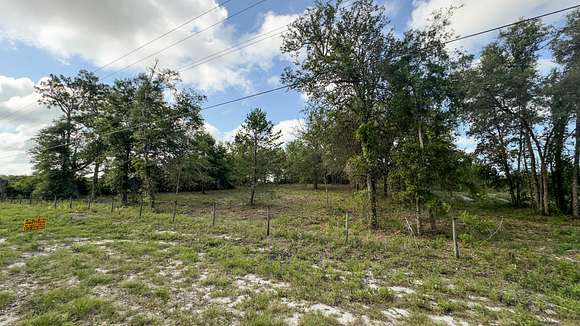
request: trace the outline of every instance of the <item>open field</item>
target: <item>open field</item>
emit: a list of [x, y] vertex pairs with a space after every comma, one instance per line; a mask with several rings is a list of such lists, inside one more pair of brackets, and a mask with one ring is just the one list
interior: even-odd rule
[[[242, 190], [216, 191], [200, 194], [161, 195], [161, 200], [176, 200], [190, 207], [180, 207], [174, 224], [169, 207], [162, 213], [146, 211], [138, 219], [138, 207], [120, 208], [111, 213], [110, 204], [96, 204], [89, 210], [79, 201], [70, 210], [66, 202], [54, 209], [51, 204], [0, 204], [0, 325], [128, 324], [133, 325], [299, 325], [484, 324], [517, 325], [552, 324], [574, 325], [580, 323], [580, 222], [557, 217], [543, 218], [527, 210], [508, 209], [501, 198], [494, 196], [475, 201], [458, 195], [453, 202], [455, 215], [465, 210], [487, 225], [459, 223], [461, 259], [454, 259], [448, 219], [438, 221], [439, 234], [413, 238], [409, 233], [405, 221], [412, 213], [380, 199], [382, 232], [368, 232], [350, 188], [332, 187], [330, 193], [330, 209], [325, 207], [325, 193], [300, 186], [280, 186], [262, 191], [257, 208], [243, 206], [247, 194]], [[48, 218], [48, 229], [36, 232], [22, 232], [22, 220], [37, 216]], [[353, 210], [348, 244], [344, 242], [345, 210]], [[271, 205], [271, 237], [266, 236], [265, 205]], [[216, 226], [212, 227], [211, 206], [217, 202]]]

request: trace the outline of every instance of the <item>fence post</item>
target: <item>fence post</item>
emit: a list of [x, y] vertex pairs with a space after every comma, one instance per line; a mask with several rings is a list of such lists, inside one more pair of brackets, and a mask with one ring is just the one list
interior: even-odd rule
[[19, 200], [19, 205], [22, 205], [22, 198], [20, 195]]
[[454, 253], [456, 258], [458, 258], [460, 257], [460, 253], [458, 244], [457, 240], [455, 222], [455, 216], [453, 216], [452, 219], [452, 234], [454, 246]]
[[348, 243], [349, 239], [349, 222], [350, 212], [348, 211], [346, 212], [345, 229], [345, 243]]
[[31, 207], [33, 203], [32, 194], [30, 194], [29, 200], [29, 204]]
[[55, 210], [57, 207], [57, 197], [55, 194], [54, 199], [54, 204], [53, 205]]
[[72, 209], [73, 204], [72, 201], [72, 196], [69, 196], [69, 209]]
[[112, 196], [111, 201], [111, 213], [113, 213], [114, 209], [114, 196]]
[[93, 199], [92, 194], [90, 197], [89, 195], [88, 202], [88, 210], [92, 209], [91, 208], [92, 201]]
[[215, 227], [216, 217], [216, 203], [214, 202], [212, 206], [212, 226]]
[[139, 218], [141, 218], [142, 217], [142, 213], [144, 201], [142, 196], [141, 195], [140, 203], [139, 214]]
[[174, 200], [173, 211], [172, 218], [172, 222], [175, 223], [176, 213], [177, 204], [177, 200]]
[[269, 238], [270, 234], [270, 206], [267, 206], [267, 230], [266, 234]]

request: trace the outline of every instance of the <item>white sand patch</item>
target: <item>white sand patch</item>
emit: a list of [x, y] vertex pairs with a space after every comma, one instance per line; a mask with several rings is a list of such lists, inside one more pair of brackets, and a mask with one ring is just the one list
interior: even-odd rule
[[18, 263], [14, 263], [8, 266], [7, 265], [7, 269], [21, 268], [25, 266], [26, 264], [23, 262], [16, 262]]
[[291, 317], [286, 319], [285, 321], [288, 326], [296, 326], [300, 325], [300, 321], [302, 316], [300, 313], [294, 313]]
[[395, 293], [397, 297], [402, 297], [405, 295], [412, 294], [416, 292], [412, 289], [400, 286], [392, 286], [387, 289], [389, 289]]
[[307, 311], [317, 311], [326, 316], [336, 318], [339, 323], [345, 325], [352, 323], [355, 319], [354, 315], [349, 312], [337, 308], [322, 304], [315, 304], [307, 309]]
[[429, 315], [428, 317], [435, 322], [440, 323], [442, 323], [449, 326], [468, 326], [470, 325], [466, 322], [461, 320], [456, 320], [451, 316], [445, 315], [447, 316], [437, 316]]
[[159, 234], [178, 234], [178, 232], [170, 230], [159, 230], [161, 231], [157, 231], [154, 233]]
[[235, 284], [241, 289], [248, 289], [253, 290], [259, 292], [267, 290], [271, 290], [281, 288], [285, 288], [289, 287], [289, 283], [279, 282], [275, 282], [268, 280], [266, 280], [256, 275], [252, 274], [247, 274], [242, 278], [236, 279]]
[[405, 318], [409, 316], [409, 311], [405, 309], [397, 308], [392, 308], [381, 312], [388, 318], [393, 321], [396, 321]]

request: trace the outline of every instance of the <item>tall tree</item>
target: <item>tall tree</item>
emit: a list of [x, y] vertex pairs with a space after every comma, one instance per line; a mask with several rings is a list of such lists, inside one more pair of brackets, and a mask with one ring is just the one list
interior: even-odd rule
[[311, 97], [321, 99], [329, 105], [328, 112], [333, 115], [347, 115], [352, 117], [356, 127], [355, 134], [361, 149], [361, 160], [365, 165], [365, 172], [372, 227], [378, 228], [376, 193], [379, 153], [378, 120], [383, 119], [386, 113], [385, 105], [388, 87], [383, 72], [383, 67], [389, 60], [388, 44], [393, 40], [392, 32], [386, 32], [388, 21], [384, 14], [384, 8], [376, 5], [373, 0], [356, 0], [347, 6], [343, 6], [344, 1], [339, 0], [334, 3], [330, 1], [319, 1], [302, 16], [291, 24], [288, 33], [284, 35], [282, 50], [293, 57], [294, 67], [286, 69], [282, 79], [285, 84], [301, 91]]
[[572, 194], [572, 212], [574, 217], [580, 217], [580, 209], [578, 200], [578, 186], [580, 154], [580, 92], [578, 92], [578, 86], [580, 83], [580, 10], [576, 10], [568, 15], [566, 24], [559, 33], [559, 36], [553, 44], [553, 50], [555, 55], [556, 61], [564, 67], [562, 79], [560, 84], [562, 99], [567, 111], [571, 113], [575, 120], [575, 130], [574, 137], [575, 143], [573, 159]]
[[236, 134], [234, 143], [237, 150], [242, 159], [240, 161], [243, 165], [242, 169], [249, 180], [251, 191], [249, 202], [250, 205], [254, 205], [256, 189], [257, 185], [260, 180], [264, 181], [268, 177], [268, 173], [271, 172], [272, 164], [274, 160], [274, 150], [280, 146], [278, 141], [281, 136], [281, 131], [273, 132], [273, 123], [267, 119], [266, 113], [257, 107], [249, 113], [237, 134]]
[[[51, 108], [58, 108], [62, 113], [62, 117], [58, 118], [53, 125], [41, 131], [35, 139], [36, 144], [32, 151], [38, 175], [47, 177], [41, 184], [45, 186], [52, 195], [65, 196], [78, 196], [78, 189], [74, 186], [79, 173], [95, 161], [90, 155], [83, 155], [87, 145], [86, 131], [89, 123], [85, 113], [99, 109], [103, 96], [103, 87], [92, 73], [85, 71], [80, 71], [78, 75], [73, 77], [50, 75], [48, 79], [42, 81], [35, 89], [40, 95], [39, 103]], [[55, 180], [49, 176], [59, 175]], [[63, 183], [60, 185], [54, 183]]]

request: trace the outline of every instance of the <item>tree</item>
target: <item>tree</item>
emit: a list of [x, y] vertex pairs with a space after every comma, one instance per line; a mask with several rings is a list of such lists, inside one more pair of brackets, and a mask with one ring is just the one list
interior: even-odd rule
[[[450, 167], [454, 147], [451, 141], [451, 133], [455, 125], [456, 117], [455, 113], [460, 105], [457, 88], [457, 77], [464, 68], [468, 60], [460, 53], [453, 56], [449, 54], [445, 46], [445, 41], [450, 38], [447, 28], [449, 24], [448, 13], [438, 12], [433, 17], [432, 23], [424, 29], [411, 30], [406, 32], [403, 38], [397, 45], [398, 54], [394, 63], [390, 65], [385, 77], [389, 80], [393, 94], [391, 104], [394, 111], [391, 118], [397, 121], [398, 131], [397, 145], [398, 157], [403, 159], [398, 161], [400, 175], [405, 183], [408, 196], [415, 204], [417, 232], [421, 233], [421, 207], [432, 194], [432, 188], [440, 184], [444, 179], [439, 176]], [[381, 138], [389, 138], [388, 132]]]
[[563, 104], [568, 112], [575, 118], [575, 130], [574, 137], [575, 143], [573, 159], [573, 172], [571, 185], [572, 189], [572, 212], [574, 217], [580, 217], [580, 209], [578, 199], [578, 186], [580, 154], [580, 92], [578, 92], [578, 86], [580, 82], [580, 10], [576, 10], [568, 15], [566, 24], [559, 33], [559, 36], [553, 44], [554, 55], [557, 62], [563, 66], [563, 75], [559, 86], [562, 97]]
[[94, 162], [94, 157], [86, 154], [88, 141], [86, 135], [89, 122], [87, 118], [87, 112], [94, 112], [99, 108], [104, 96], [104, 88], [93, 74], [86, 71], [80, 71], [78, 75], [73, 77], [50, 75], [48, 79], [42, 81], [35, 89], [40, 95], [39, 103], [51, 108], [57, 108], [62, 112], [63, 116], [57, 119], [54, 124], [42, 130], [35, 138], [35, 147], [31, 150], [36, 171], [43, 180], [39, 184], [40, 188], [37, 193], [54, 196], [78, 196], [78, 191], [76, 184], [77, 178], [88, 166]]
[[[476, 72], [479, 77], [469, 87], [473, 87], [470, 99], [480, 108], [487, 105], [490, 110], [497, 110], [501, 113], [493, 113], [493, 119], [480, 125], [480, 129], [487, 129], [497, 133], [494, 137], [498, 146], [495, 150], [496, 157], [501, 157], [506, 172], [511, 165], [506, 163], [510, 146], [517, 156], [517, 174], [522, 161], [526, 170], [528, 158], [530, 163], [530, 183], [535, 205], [539, 211], [546, 215], [549, 213], [548, 155], [550, 151], [554, 130], [548, 114], [549, 107], [542, 95], [543, 80], [538, 72], [537, 65], [539, 52], [545, 47], [544, 42], [548, 39], [549, 31], [540, 21], [521, 21], [521, 22], [500, 33], [499, 39], [485, 48]], [[541, 171], [538, 175], [538, 164]]]
[[254, 206], [256, 187], [260, 180], [265, 181], [273, 166], [273, 151], [281, 145], [277, 142], [281, 136], [281, 131], [273, 132], [273, 122], [267, 120], [266, 113], [257, 107], [249, 113], [237, 134], [236, 134], [234, 143], [238, 153], [241, 157], [240, 166], [242, 172], [249, 180], [251, 191], [249, 204]]
[[379, 142], [378, 135], [379, 120], [383, 119], [386, 113], [385, 105], [388, 89], [383, 72], [384, 65], [389, 62], [389, 44], [394, 39], [391, 32], [384, 32], [388, 24], [383, 8], [374, 4], [372, 0], [357, 0], [347, 7], [342, 6], [343, 1], [338, 0], [334, 5], [331, 1], [316, 2], [315, 6], [306, 10], [305, 14], [290, 25], [289, 32], [284, 35], [282, 50], [293, 57], [293, 68], [286, 68], [282, 79], [285, 84], [306, 94], [310, 97], [320, 99], [329, 106], [327, 112], [335, 116], [344, 115], [351, 116], [356, 127], [355, 134], [361, 149], [361, 161], [365, 163], [365, 171], [369, 204], [371, 213], [371, 226], [378, 229], [378, 221], [376, 201], [376, 183], [378, 171]]
[[[135, 78], [136, 91], [131, 114], [136, 124], [136, 128], [133, 133], [135, 141], [136, 158], [135, 167], [142, 181], [144, 192], [149, 196], [149, 203], [153, 207], [155, 203], [155, 196], [158, 187], [159, 177], [163, 175], [163, 166], [182, 154], [182, 149], [196, 130], [200, 129], [202, 125], [202, 119], [200, 115], [200, 103], [206, 98], [191, 90], [178, 91], [176, 87], [179, 77], [176, 72], [169, 70], [157, 70], [155, 65], [146, 73], [142, 73]], [[166, 102], [165, 96], [167, 92], [171, 93], [175, 100], [172, 105]]]

